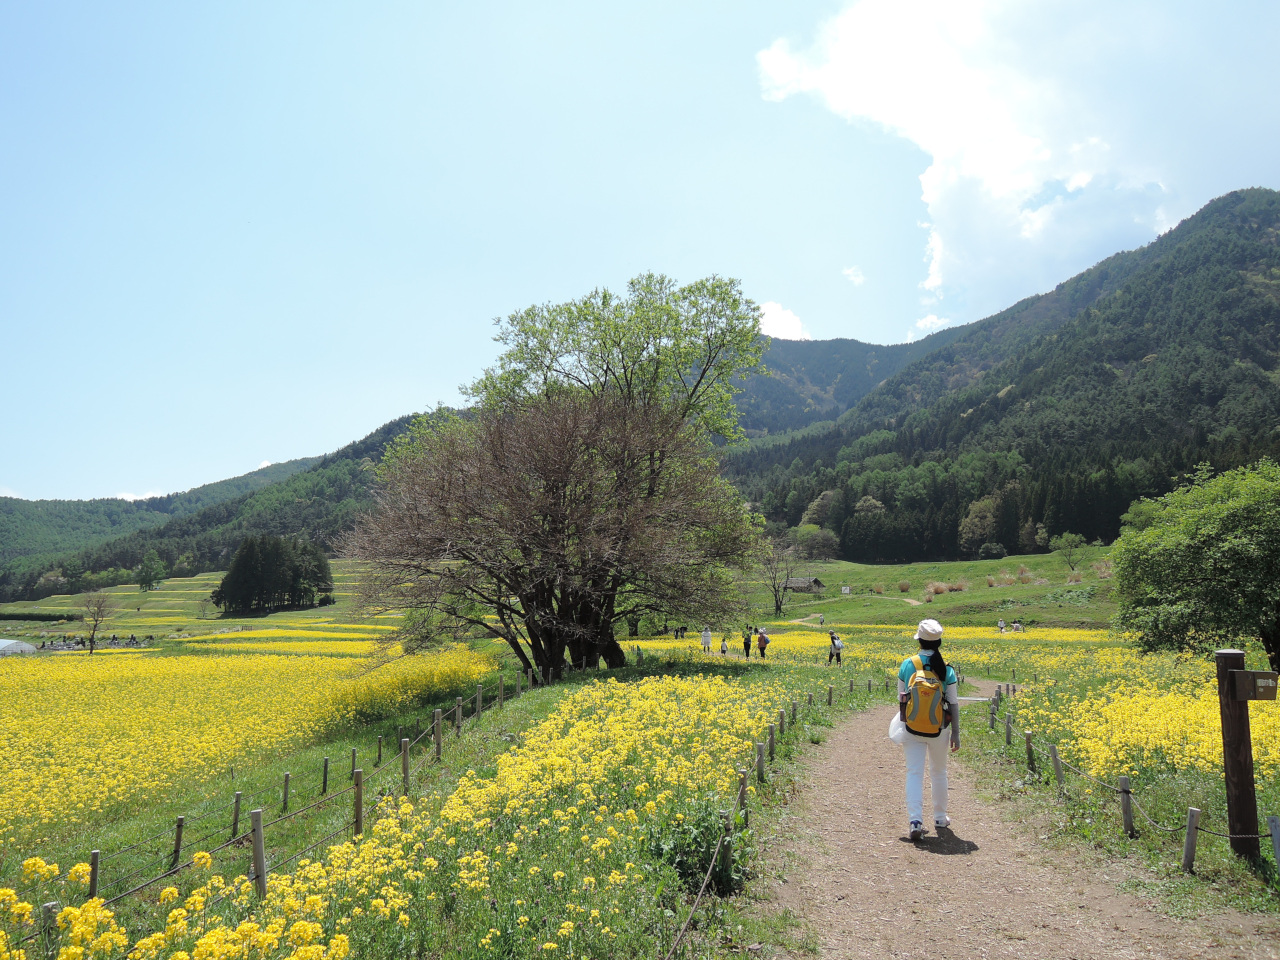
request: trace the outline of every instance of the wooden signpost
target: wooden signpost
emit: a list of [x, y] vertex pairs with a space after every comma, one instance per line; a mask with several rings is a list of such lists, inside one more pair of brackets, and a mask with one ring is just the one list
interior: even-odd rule
[[1215, 653], [1223, 742], [1224, 764], [1230, 844], [1235, 854], [1254, 859], [1260, 855], [1259, 830], [1248, 706], [1248, 701], [1255, 699], [1276, 699], [1277, 673], [1246, 670], [1243, 650], [1223, 649]]

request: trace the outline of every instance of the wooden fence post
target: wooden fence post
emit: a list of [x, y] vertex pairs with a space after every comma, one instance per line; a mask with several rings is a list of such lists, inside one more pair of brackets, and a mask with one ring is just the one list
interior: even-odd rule
[[354, 835], [361, 835], [364, 831], [363, 784], [363, 770], [355, 770], [353, 777], [354, 785]]
[[351, 748], [351, 771], [349, 779], [354, 780], [354, 775], [356, 767], [356, 762], [357, 752], [356, 748]]
[[996, 716], [996, 702], [994, 696], [989, 702], [989, 732], [995, 732]]
[[462, 698], [460, 697], [456, 697], [455, 709], [455, 733], [460, 736], [461, 729], [463, 702]]
[[99, 870], [100, 850], [92, 850], [90, 857], [90, 875], [88, 891], [88, 899], [93, 899], [97, 897], [99, 881]]
[[433, 732], [435, 752], [435, 760], [441, 761], [442, 741], [442, 710], [438, 708], [434, 710], [433, 723]]
[[59, 901], [50, 901], [42, 905], [40, 936], [48, 944], [47, 955], [52, 958], [59, 953], [56, 942], [57, 936], [57, 916], [61, 909]]
[[1012, 744], [1012, 719], [1010, 711], [1006, 711], [1005, 718], [1005, 741], [1007, 747]]
[[478, 718], [480, 717], [483, 711], [483, 683], [477, 683], [476, 692], [476, 704], [474, 716]]
[[739, 782], [739, 788], [737, 802], [737, 809], [742, 813], [743, 824], [744, 828], [749, 826], [749, 810], [747, 804], [747, 800], [748, 768], [738, 768]]
[[267, 883], [264, 839], [263, 838], [262, 812], [261, 808], [250, 811], [252, 839], [252, 863], [256, 893], [259, 899], [265, 899], [267, 892]]
[[174, 846], [170, 865], [170, 869], [174, 869], [178, 864], [181, 853], [185, 819], [185, 816], [178, 816], [176, 824]]
[[1032, 731], [1026, 729], [1024, 733], [1027, 761], [1029, 771], [1036, 772], [1036, 765], [1032, 740]]
[[854, 684], [855, 682], [852, 676], [849, 680], [849, 693], [852, 694], [854, 693]]
[[762, 741], [755, 744], [756, 752], [756, 772], [758, 782], [763, 783], [766, 781], [765, 763], [765, 745]]
[[1192, 807], [1188, 810], [1181, 867], [1187, 873], [1192, 873], [1196, 852], [1198, 832], [1198, 825], [1201, 813], [1199, 809]]
[[722, 886], [726, 887], [730, 884], [732, 877], [732, 850], [731, 841], [732, 819], [730, 813], [725, 810], [720, 810], [724, 836], [720, 848], [718, 871], [720, 874]]
[[1130, 780], [1127, 775], [1122, 775], [1117, 778], [1120, 796], [1124, 831], [1127, 837], [1133, 838], [1137, 835], [1133, 825], [1132, 802], [1131, 795]]
[[500, 674], [499, 679], [497, 697], [497, 704], [500, 710], [504, 705], [504, 676]]
[[[1224, 774], [1226, 788], [1229, 835], [1254, 835], [1259, 834], [1248, 704], [1248, 700], [1235, 700], [1230, 671], [1245, 669], [1245, 657], [1243, 651], [1223, 648], [1215, 653], [1223, 744]], [[1229, 841], [1233, 851], [1240, 856], [1256, 859], [1260, 853], [1260, 843], [1256, 837], [1239, 836]]]
[[287, 812], [289, 800], [291, 774], [287, 771], [284, 775], [283, 793], [282, 808], [282, 812]]
[[791, 720], [793, 724], [797, 721], [798, 701], [794, 699], [790, 700], [791, 706]]
[[828, 685], [827, 690], [827, 706], [833, 706], [833, 687], [830, 685]]
[[515, 689], [513, 697], [518, 698], [521, 694], [521, 689], [523, 674], [523, 670], [516, 674], [515, 681]]
[[1056, 744], [1051, 743], [1049, 749], [1056, 780], [1059, 790], [1063, 789], [1065, 785], [1063, 769]]
[[321, 794], [322, 796], [327, 794], [329, 774], [329, 757], [325, 756], [323, 759], [322, 774], [322, 787]]
[[814, 700], [812, 692], [809, 692], [807, 696], [807, 706], [812, 707]]
[[777, 724], [773, 723], [769, 723], [768, 750], [769, 761], [773, 761], [775, 757], [775, 745]]
[[1267, 819], [1268, 826], [1273, 847], [1273, 851], [1276, 862], [1278, 868], [1280, 868], [1280, 816], [1269, 816]]
[[872, 691], [872, 684], [873, 682], [871, 678], [868, 678], [867, 683], [867, 688], [869, 695]]
[[1016, 682], [1016, 666], [1011, 668], [1011, 679]]
[[778, 732], [779, 736], [785, 735], [785, 710], [779, 708], [778, 715]]
[[375, 769], [380, 768], [383, 763], [383, 742], [384, 738], [383, 735], [379, 735], [377, 739], [377, 748], [378, 746], [377, 759], [375, 765]]
[[241, 802], [241, 791], [236, 791], [234, 795], [231, 829], [231, 839], [235, 839], [238, 835], [238, 828], [240, 816]]
[[410, 777], [409, 760], [409, 751], [410, 741], [406, 738], [400, 742], [400, 751], [401, 759], [403, 788], [402, 795], [408, 798], [409, 794], [409, 781]]

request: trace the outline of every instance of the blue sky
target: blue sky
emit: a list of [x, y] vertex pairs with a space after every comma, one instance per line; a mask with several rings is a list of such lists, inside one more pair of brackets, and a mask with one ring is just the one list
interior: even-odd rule
[[43, 499], [178, 491], [276, 461], [332, 450], [400, 414], [447, 402], [494, 357], [491, 320], [534, 302], [564, 300], [652, 269], [686, 280], [713, 273], [739, 277], [776, 334], [895, 342], [979, 318], [1060, 281], [1110, 253], [1144, 243], [1226, 190], [1280, 184], [1280, 115], [1271, 74], [1280, 15], [1277, 4], [1037, 3], [961, 0], [770, 3], [516, 4], [8, 4], [0, 9], [0, 315], [6, 415], [0, 419], [0, 494]]

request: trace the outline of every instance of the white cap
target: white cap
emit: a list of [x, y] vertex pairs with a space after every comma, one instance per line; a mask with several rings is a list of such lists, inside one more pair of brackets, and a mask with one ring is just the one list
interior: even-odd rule
[[919, 641], [940, 641], [943, 635], [943, 628], [937, 620], [933, 619], [925, 619], [918, 624], [915, 639]]

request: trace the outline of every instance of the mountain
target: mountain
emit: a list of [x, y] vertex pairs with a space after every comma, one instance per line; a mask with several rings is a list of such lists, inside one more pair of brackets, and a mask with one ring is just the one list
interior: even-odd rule
[[[250, 533], [300, 537], [328, 548], [370, 502], [375, 466], [389, 442], [407, 429], [413, 415], [397, 418], [362, 439], [326, 456], [310, 459], [310, 466], [267, 485], [166, 520], [159, 525], [137, 530], [55, 558], [20, 557], [0, 567], [0, 600], [34, 599], [75, 588], [134, 582], [131, 573], [149, 550], [155, 549], [173, 575], [186, 576], [210, 570], [225, 569], [239, 542]], [[64, 575], [76, 570], [75, 580]]]
[[741, 424], [748, 437], [762, 437], [807, 426], [818, 420], [834, 420], [883, 382], [911, 363], [943, 347], [961, 336], [964, 328], [951, 328], [910, 343], [882, 346], [849, 339], [814, 341], [795, 341], [772, 339], [763, 359], [768, 375], [751, 377], [737, 399]]
[[1011, 552], [1036, 548], [1036, 539], [1070, 530], [1108, 541], [1117, 534], [1121, 515], [1135, 497], [1162, 493], [1200, 460], [1224, 469], [1280, 451], [1280, 192], [1251, 188], [1219, 198], [1149, 246], [1110, 258], [1053, 290], [970, 326], [952, 342], [901, 369], [831, 424], [747, 445], [729, 456], [728, 473], [774, 523], [794, 526], [806, 518], [838, 534], [842, 556], [863, 561], [955, 557], [996, 542]]
[[[770, 375], [751, 378], [738, 402], [749, 441], [725, 453], [725, 472], [779, 532], [805, 523], [828, 529], [841, 557], [868, 562], [955, 558], [987, 545], [1013, 553], [1041, 549], [1047, 537], [1069, 531], [1110, 541], [1134, 498], [1163, 493], [1202, 460], [1224, 469], [1280, 453], [1280, 192], [1253, 188], [1223, 196], [1147, 246], [1110, 257], [1045, 294], [1026, 299], [992, 317], [909, 344], [879, 346], [852, 341], [773, 341], [764, 359]], [[48, 507], [49, 516], [0, 512], [0, 540], [10, 552], [0, 571], [0, 599], [32, 598], [67, 589], [71, 573], [87, 583], [124, 583], [150, 548], [177, 574], [223, 569], [243, 536], [265, 533], [303, 537], [329, 547], [369, 502], [374, 468], [388, 442], [408, 427], [406, 416], [290, 475], [248, 490], [216, 483], [152, 507], [106, 500]]]
[[142, 499], [103, 498], [84, 501], [70, 500], [48, 500], [32, 501], [0, 496], [0, 563], [22, 556], [71, 551], [136, 531], [161, 525], [171, 519], [190, 515], [208, 506], [220, 503], [266, 487], [314, 465], [321, 458], [310, 457], [270, 465], [237, 477], [204, 485], [185, 492]]

